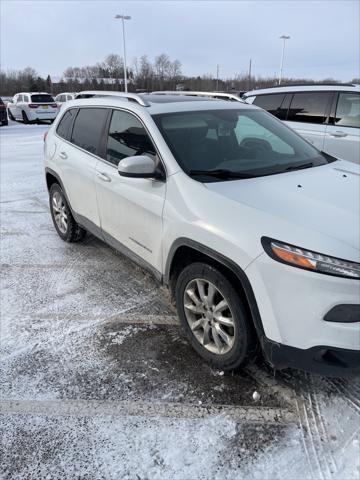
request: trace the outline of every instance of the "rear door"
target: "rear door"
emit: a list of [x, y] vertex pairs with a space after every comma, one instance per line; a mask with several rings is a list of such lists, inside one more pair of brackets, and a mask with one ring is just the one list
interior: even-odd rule
[[77, 215], [82, 217], [79, 221], [86, 227], [90, 221], [90, 227], [95, 226], [100, 227], [100, 222], [97, 205], [94, 177], [96, 164], [98, 161], [99, 147], [105, 127], [108, 110], [103, 108], [85, 107], [84, 108], [67, 110], [59, 123], [56, 131], [59, 141], [56, 150], [56, 160], [64, 187], [72, 208]]
[[331, 116], [330, 122], [326, 129], [325, 136], [324, 151], [338, 158], [347, 160], [356, 163], [360, 164], [360, 93], [354, 92], [339, 92], [336, 99], [335, 106], [335, 115]]
[[137, 178], [128, 178], [119, 175], [117, 167], [120, 160], [127, 157], [137, 155], [146, 155], [153, 159], [160, 164], [160, 157], [145, 127], [136, 116], [129, 112], [121, 110], [113, 110], [102, 160], [98, 162], [96, 170], [96, 186], [99, 210], [103, 235], [107, 242], [120, 249], [125, 246], [132, 253], [139, 257], [158, 272], [162, 270], [161, 244], [162, 232], [162, 215], [166, 191], [166, 183], [160, 180]]
[[293, 95], [287, 117], [287, 124], [320, 150], [323, 150], [327, 120], [329, 113], [333, 92], [310, 91], [308, 92], [300, 92]]

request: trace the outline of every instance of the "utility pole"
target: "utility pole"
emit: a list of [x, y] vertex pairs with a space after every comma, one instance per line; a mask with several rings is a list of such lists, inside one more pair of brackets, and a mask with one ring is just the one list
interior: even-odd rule
[[283, 69], [284, 54], [285, 48], [285, 44], [286, 40], [290, 39], [290, 36], [283, 35], [280, 37], [279, 38], [283, 40], [282, 50], [280, 67], [278, 84], [280, 85], [281, 84]]
[[249, 67], [248, 78], [248, 91], [250, 91], [251, 87], [250, 89], [251, 79], [251, 75], [252, 61], [250, 57]]
[[216, 90], [218, 93], [219, 89], [218, 86], [219, 88], [219, 66], [217, 63], [217, 70], [216, 85]]

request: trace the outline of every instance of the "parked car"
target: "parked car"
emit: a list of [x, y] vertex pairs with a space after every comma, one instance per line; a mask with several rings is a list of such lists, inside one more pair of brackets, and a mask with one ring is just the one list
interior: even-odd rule
[[8, 120], [6, 106], [3, 101], [1, 97], [0, 98], [0, 125], [8, 125]]
[[335, 375], [360, 371], [359, 319], [360, 315], [359, 283], [360, 279], [359, 199], [360, 185], [356, 165], [321, 152], [276, 118], [258, 107], [239, 102], [183, 97], [176, 95], [140, 95], [112, 92], [110, 96], [75, 100], [66, 104], [45, 138], [45, 172], [53, 224], [60, 238], [68, 242], [81, 241], [87, 230], [130, 257], [170, 288], [182, 326], [192, 346], [205, 359], [217, 368], [229, 370], [242, 366], [255, 355], [259, 345], [270, 364], [278, 368], [290, 366]]
[[66, 102], [74, 99], [76, 95], [76, 93], [72, 92], [73, 93], [66, 92], [65, 93], [61, 93], [56, 96], [55, 99], [54, 99], [60, 109], [61, 105]]
[[58, 107], [53, 98], [50, 94], [42, 92], [27, 92], [23, 93], [19, 93], [14, 96], [12, 101], [7, 104], [9, 118], [12, 120], [19, 120], [24, 122], [25, 124], [34, 122], [45, 121], [49, 121], [52, 123], [58, 112]]
[[247, 92], [243, 97], [247, 102], [261, 107], [285, 122], [319, 149], [324, 151], [336, 157], [360, 164], [360, 85], [346, 84], [348, 85], [319, 85], [297, 86], [281, 86]]

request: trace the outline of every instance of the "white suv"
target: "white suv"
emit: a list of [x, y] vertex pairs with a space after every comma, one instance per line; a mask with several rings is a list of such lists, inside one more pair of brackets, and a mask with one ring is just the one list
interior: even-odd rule
[[56, 117], [58, 112], [58, 107], [53, 98], [50, 94], [43, 92], [25, 92], [23, 93], [19, 93], [14, 96], [12, 101], [8, 103], [7, 107], [9, 116], [11, 120], [18, 120], [22, 121], [26, 124], [34, 122], [45, 121], [49, 121], [52, 123]]
[[360, 85], [344, 84], [342, 85], [332, 85], [284, 86], [255, 90], [247, 93], [242, 97], [248, 102], [263, 108], [285, 122], [319, 149], [324, 151], [336, 157], [360, 164]]
[[66, 101], [74, 100], [77, 94], [75, 93], [66, 92], [64, 93], [60, 93], [56, 96], [54, 100], [57, 104], [59, 108], [61, 107], [63, 103], [68, 102]]
[[235, 369], [252, 358], [260, 345], [266, 359], [277, 368], [291, 366], [333, 375], [360, 371], [360, 293], [359, 208], [360, 182], [356, 165], [321, 153], [284, 124], [263, 110], [244, 103], [166, 95], [143, 95], [109, 93], [109, 97], [83, 99], [67, 102], [45, 139], [45, 168], [52, 218], [56, 231], [63, 240], [70, 242], [81, 240], [87, 230], [125, 254], [150, 271], [171, 290], [183, 328], [191, 344], [199, 354], [213, 365], [222, 369]]

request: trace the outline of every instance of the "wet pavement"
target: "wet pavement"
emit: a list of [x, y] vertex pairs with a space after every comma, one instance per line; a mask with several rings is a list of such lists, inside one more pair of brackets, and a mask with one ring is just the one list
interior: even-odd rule
[[[174, 309], [170, 304], [167, 291], [159, 286], [153, 278], [108, 246], [90, 235], [80, 244], [65, 244], [57, 235], [52, 225], [43, 170], [42, 137], [48, 127], [12, 123], [1, 129], [1, 336], [0, 391], [1, 425], [0, 478], [37, 480], [46, 479], [253, 479], [358, 479], [360, 475], [360, 378], [329, 379], [292, 370], [273, 372], [261, 359], [237, 374], [228, 374], [212, 369], [198, 357], [182, 336]], [[252, 398], [255, 390], [261, 396], [257, 402]]]

